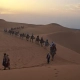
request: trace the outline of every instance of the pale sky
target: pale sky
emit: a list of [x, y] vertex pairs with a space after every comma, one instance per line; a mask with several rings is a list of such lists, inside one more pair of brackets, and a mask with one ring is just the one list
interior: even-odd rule
[[66, 27], [77, 28], [79, 28], [80, 30], [80, 0], [0, 0], [0, 18], [4, 19], [8, 21], [19, 22], [29, 23], [38, 24], [44, 24], [53, 23], [57, 23], [62, 25]]

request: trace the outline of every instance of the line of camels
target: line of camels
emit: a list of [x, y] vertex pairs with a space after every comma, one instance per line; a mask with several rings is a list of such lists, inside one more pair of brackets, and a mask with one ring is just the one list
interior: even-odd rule
[[[19, 36], [21, 39], [26, 38], [26, 40], [32, 42], [33, 44], [34, 39], [36, 44], [40, 44], [42, 48], [43, 44], [45, 47], [45, 48], [49, 46], [50, 45], [48, 40], [48, 38], [45, 42], [42, 36], [40, 39], [39, 34], [36, 38], [33, 34], [31, 35], [25, 33], [21, 33], [20, 34], [19, 29], [24, 29], [24, 26], [20, 26], [22, 27], [11, 28], [8, 30], [9, 29], [4, 29], [4, 32], [9, 34], [12, 35]], [[57, 51], [56, 46], [56, 45], [52, 46], [50, 48], [50, 53], [52, 57], [52, 61], [54, 57], [54, 54], [56, 54], [56, 49]]]

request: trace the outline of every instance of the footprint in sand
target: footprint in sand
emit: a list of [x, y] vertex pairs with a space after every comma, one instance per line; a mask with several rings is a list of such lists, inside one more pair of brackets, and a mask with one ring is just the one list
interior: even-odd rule
[[59, 73], [54, 73], [57, 74]]
[[56, 68], [53, 70], [58, 70]]
[[18, 59], [19, 62], [21, 59]]
[[59, 72], [58, 70], [57, 72]]
[[15, 68], [17, 65], [18, 64], [15, 64]]
[[55, 75], [55, 77], [58, 77], [58, 75]]
[[55, 76], [56, 77], [58, 77], [58, 72], [60, 71], [57, 71], [56, 67], [54, 70], [56, 71]]
[[52, 67], [47, 67], [50, 68]]

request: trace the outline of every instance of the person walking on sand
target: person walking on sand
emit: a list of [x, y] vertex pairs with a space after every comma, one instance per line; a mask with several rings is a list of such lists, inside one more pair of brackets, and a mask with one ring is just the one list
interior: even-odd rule
[[4, 71], [6, 69], [7, 57], [6, 53], [4, 53], [3, 60], [2, 66], [3, 64], [4, 67]]
[[49, 65], [50, 61], [50, 54], [48, 53], [46, 57], [47, 58], [47, 62]]
[[6, 68], [10, 69], [10, 60], [7, 54], [5, 52], [4, 54], [3, 61], [2, 65], [4, 66], [4, 70], [6, 70]]
[[10, 59], [8, 54], [7, 57], [7, 68], [10, 69]]

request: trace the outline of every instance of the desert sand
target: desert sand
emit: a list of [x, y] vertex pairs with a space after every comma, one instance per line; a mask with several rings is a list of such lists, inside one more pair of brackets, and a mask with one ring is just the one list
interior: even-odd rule
[[[29, 24], [8, 22], [4, 20], [0, 19], [0, 80], [80, 80], [80, 46], [80, 30], [76, 30], [67, 28], [55, 23], [53, 23], [45, 25], [35, 25]], [[46, 60], [46, 56], [49, 51], [49, 47], [46, 49], [45, 49], [39, 45], [36, 44], [35, 41], [33, 43], [29, 41], [25, 41], [27, 40], [25, 38], [21, 39], [19, 36], [11, 35], [7, 33], [4, 33], [4, 28], [5, 28], [9, 29], [13, 27], [17, 27], [24, 25], [24, 29], [19, 29], [20, 34], [21, 33], [25, 32], [24, 33], [34, 34], [34, 36], [41, 35], [39, 36], [44, 38], [44, 40], [48, 39], [50, 43], [53, 41], [56, 43], [57, 48], [57, 52], [55, 56], [53, 61], [50, 61], [50, 64], [47, 64]], [[11, 61], [11, 70], [3, 70], [2, 61], [3, 57], [3, 53], [5, 53], [5, 52], [10, 55], [9, 56]]]

